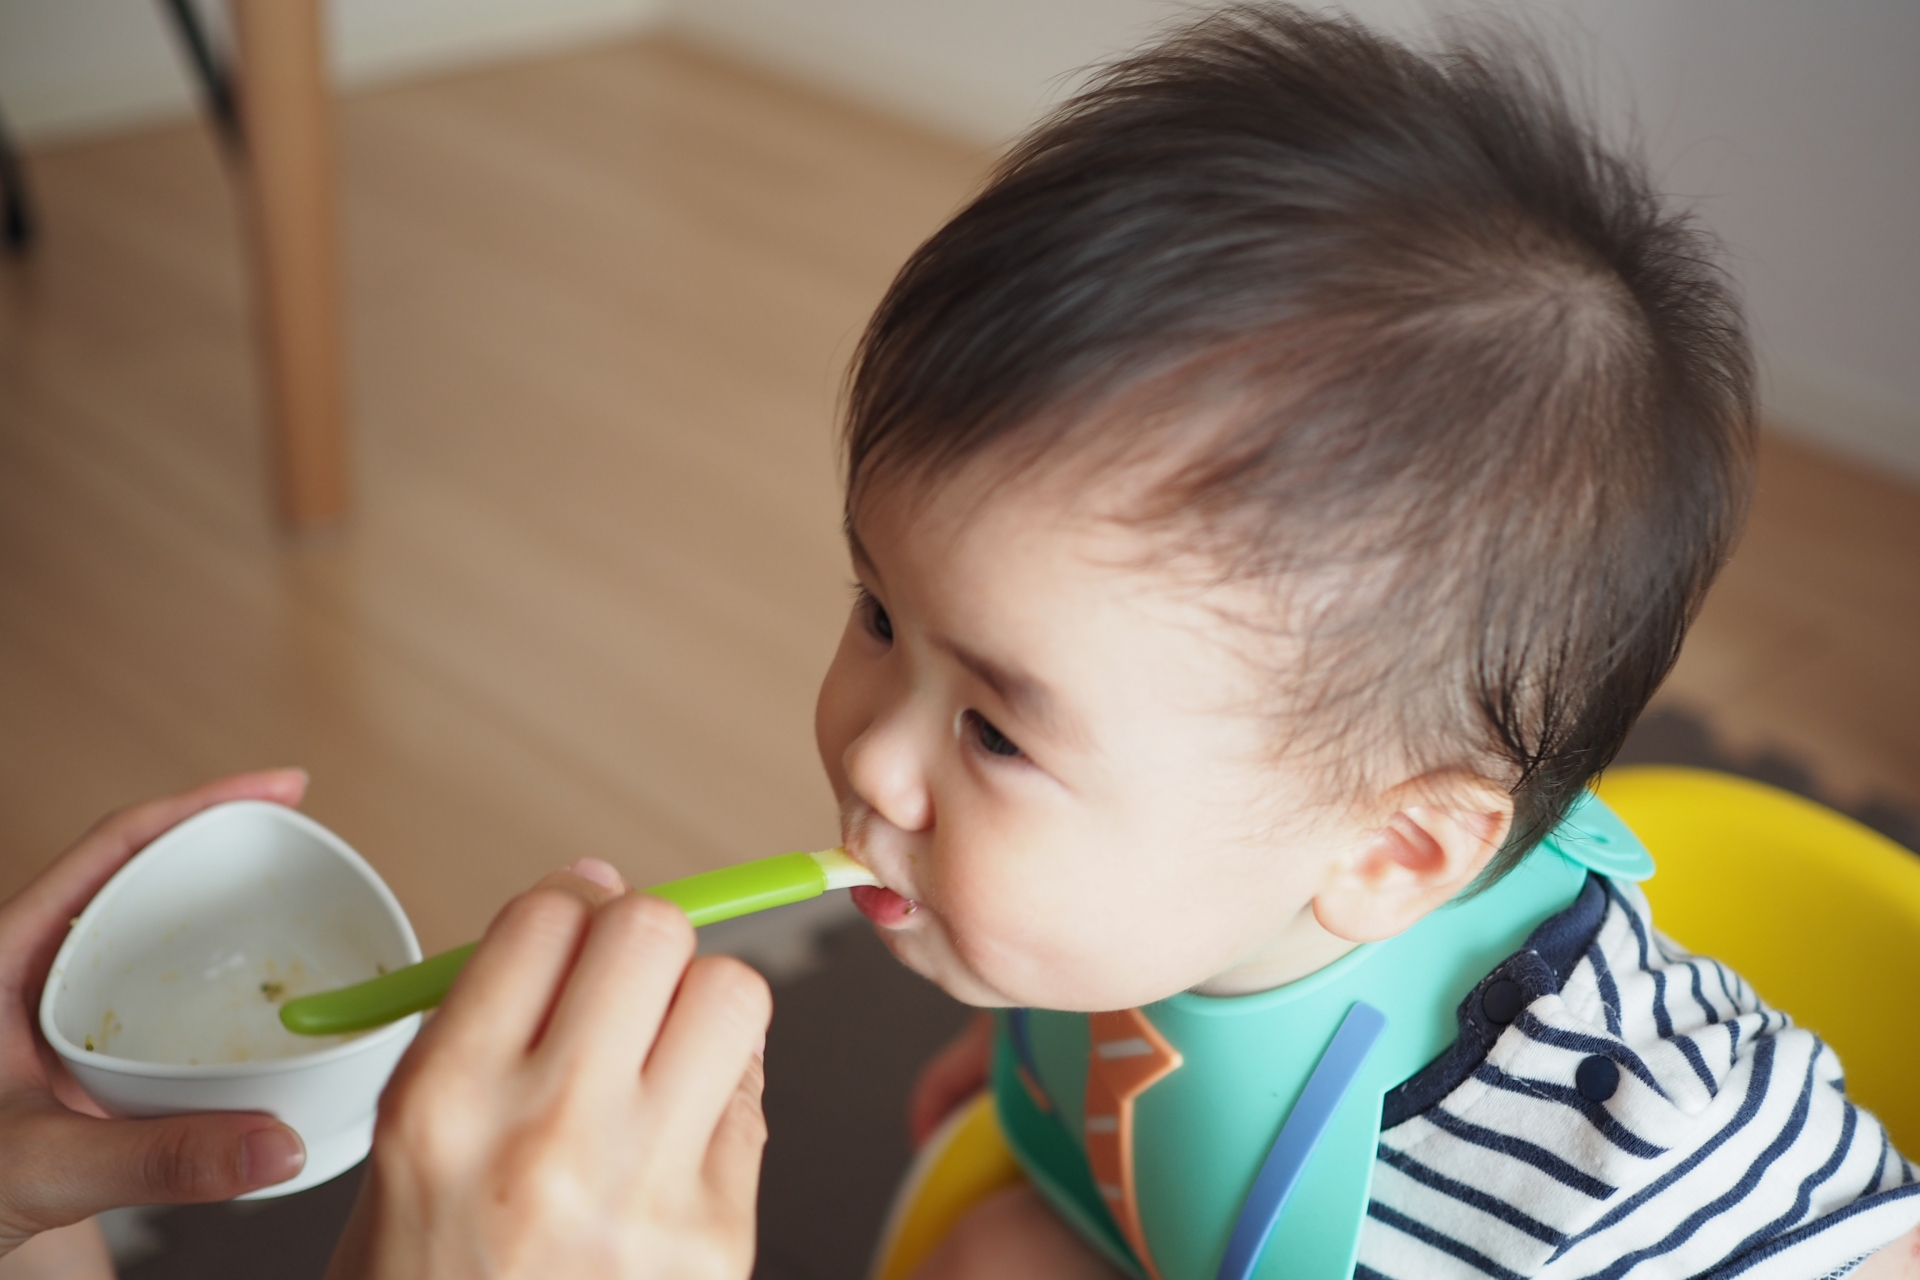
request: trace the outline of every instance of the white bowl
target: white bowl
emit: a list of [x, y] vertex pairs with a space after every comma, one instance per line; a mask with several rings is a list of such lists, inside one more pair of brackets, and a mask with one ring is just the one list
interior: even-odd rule
[[211, 1110], [265, 1111], [297, 1130], [306, 1145], [306, 1165], [297, 1177], [243, 1198], [277, 1197], [324, 1182], [356, 1164], [370, 1149], [378, 1094], [418, 1029], [420, 1014], [358, 1036], [298, 1037], [280, 1027], [277, 1008], [283, 1000], [356, 982], [422, 959], [417, 940], [397, 900], [369, 865], [338, 837], [296, 811], [263, 801], [237, 801], [205, 810], [154, 840], [108, 881], [76, 921], [53, 963], [39, 1007], [42, 1032], [81, 1085], [110, 1115], [147, 1116]]

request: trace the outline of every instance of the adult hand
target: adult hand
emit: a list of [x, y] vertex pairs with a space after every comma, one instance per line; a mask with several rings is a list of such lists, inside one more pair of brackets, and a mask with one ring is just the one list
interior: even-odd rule
[[214, 1113], [141, 1120], [109, 1120], [71, 1078], [38, 1032], [37, 1008], [42, 985], [72, 920], [124, 861], [164, 831], [212, 804], [250, 797], [295, 806], [304, 794], [306, 774], [294, 769], [227, 777], [187, 793], [141, 804], [108, 816], [0, 909], [0, 1256], [37, 1233], [80, 1221], [109, 1207], [224, 1200], [292, 1177], [305, 1161], [298, 1135], [271, 1117], [252, 1113]]
[[613, 867], [585, 859], [511, 902], [496, 919], [443, 1005], [402, 1060], [382, 1099], [369, 1175], [329, 1276], [334, 1280], [466, 1280], [471, 1277], [512, 1278], [745, 1280], [752, 1264], [755, 1195], [765, 1134], [760, 1056], [770, 1012], [767, 984], [747, 966], [724, 956], [693, 960], [693, 932], [681, 910], [659, 899], [626, 893]]

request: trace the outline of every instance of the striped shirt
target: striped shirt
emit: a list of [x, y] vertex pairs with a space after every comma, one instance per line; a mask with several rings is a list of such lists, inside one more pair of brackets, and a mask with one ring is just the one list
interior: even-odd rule
[[1713, 961], [1688, 955], [1652, 930], [1647, 902], [1636, 886], [1591, 877], [1580, 898], [1478, 985], [1460, 1007], [1460, 1038], [1447, 1054], [1388, 1095], [1356, 1280], [1663, 1278], [1802, 1280], [1839, 1276], [1920, 1222], [1920, 1172], [1892, 1148], [1880, 1123], [1846, 1098], [1840, 1061], [1819, 1038], [1763, 1003], [1735, 972]]

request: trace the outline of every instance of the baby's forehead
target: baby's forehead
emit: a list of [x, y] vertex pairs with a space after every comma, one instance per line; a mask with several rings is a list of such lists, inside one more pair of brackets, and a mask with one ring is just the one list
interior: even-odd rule
[[871, 488], [847, 520], [847, 538], [856, 569], [872, 578], [889, 608], [917, 609], [938, 626], [1032, 657], [1073, 665], [1074, 645], [1097, 646], [1128, 630], [1163, 630], [1162, 658], [1185, 652], [1184, 661], [1230, 660], [1269, 672], [1286, 661], [1272, 639], [1285, 630], [1275, 625], [1276, 593], [1271, 585], [1227, 572], [1225, 562], [1187, 531], [1139, 516], [1139, 477], [1064, 468], [1007, 475], [981, 469], [945, 485], [936, 479]]
[[1060, 456], [1008, 460], [988, 454], [941, 473], [879, 478], [859, 488], [845, 519], [846, 540], [854, 561], [885, 572], [893, 561], [905, 567], [936, 557], [949, 572], [955, 560], [968, 561], [986, 573], [1031, 561], [1041, 551], [1058, 572], [1164, 574], [1178, 556], [1178, 540], [1141, 518], [1142, 475], [1096, 465], [1061, 452]]

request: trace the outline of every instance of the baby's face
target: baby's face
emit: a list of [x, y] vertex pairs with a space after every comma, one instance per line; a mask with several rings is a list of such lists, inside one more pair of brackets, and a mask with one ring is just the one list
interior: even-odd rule
[[1133, 1007], [1191, 987], [1224, 993], [1268, 987], [1319, 967], [1349, 947], [1315, 925], [1310, 904], [1329, 867], [1356, 835], [1315, 799], [1309, 771], [1274, 762], [1273, 673], [1256, 667], [1253, 632], [1222, 613], [1251, 603], [1175, 570], [1153, 536], [1099, 515], [1098, 495], [1029, 483], [990, 490], [952, 484], [916, 504], [913, 494], [877, 493], [855, 514], [854, 566], [862, 591], [818, 698], [816, 737], [842, 812], [847, 849], [880, 876], [885, 888], [855, 893], [898, 958], [967, 1003], [1091, 1010]]

